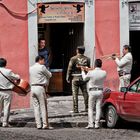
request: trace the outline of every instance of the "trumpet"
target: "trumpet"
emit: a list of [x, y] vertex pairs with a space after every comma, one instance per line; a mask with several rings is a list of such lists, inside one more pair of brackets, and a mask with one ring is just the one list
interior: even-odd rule
[[111, 58], [114, 56], [116, 56], [120, 58], [120, 53], [113, 53], [115, 54], [110, 54], [99, 57], [103, 60], [113, 59]]

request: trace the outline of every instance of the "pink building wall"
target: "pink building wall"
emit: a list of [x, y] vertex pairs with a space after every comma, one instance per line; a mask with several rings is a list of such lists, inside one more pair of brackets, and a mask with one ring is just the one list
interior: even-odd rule
[[[119, 14], [119, 0], [95, 0], [95, 38], [96, 54], [96, 58], [100, 58], [105, 55], [116, 53], [120, 53], [120, 29], [119, 25], [120, 21]], [[119, 82], [118, 78], [117, 69], [116, 65], [112, 59], [104, 60], [103, 58], [103, 67], [107, 72], [107, 77], [106, 86], [109, 87], [114, 90], [118, 90], [118, 86]]]
[[[0, 15], [2, 20], [0, 22], [0, 57], [3, 57], [7, 59], [8, 63], [8, 68], [11, 68], [14, 72], [19, 74], [22, 78], [28, 81], [29, 75], [29, 54], [28, 49], [29, 51], [28, 44], [28, 25], [27, 4], [27, 0], [12, 0], [12, 2], [9, 2], [9, 0], [3, 0], [1, 1], [0, 2]], [[115, 53], [119, 53], [120, 49], [120, 31], [119, 22], [120, 24], [119, 18], [119, 0], [95, 0], [95, 40], [96, 54], [96, 58], [100, 58], [105, 55]], [[103, 60], [103, 67], [107, 72], [108, 73], [107, 77], [106, 86], [116, 90], [118, 87], [119, 82], [118, 79], [117, 68], [113, 60], [109, 59], [111, 60]], [[29, 95], [25, 97], [18, 96], [15, 92], [13, 95], [12, 108], [16, 109], [17, 108], [26, 108], [30, 107], [30, 99]]]
[[[28, 48], [28, 27], [27, 4], [27, 0], [12, 0], [10, 3], [9, 0], [4, 0], [0, 2], [0, 19], [1, 17], [0, 24], [0, 57], [2, 57], [6, 58], [8, 62], [7, 67], [11, 69], [16, 73], [18, 73], [21, 77], [23, 79], [28, 80], [29, 74], [28, 69], [29, 71], [29, 67]], [[29, 106], [29, 95], [25, 97], [19, 96], [15, 93], [13, 95], [12, 108], [28, 108]]]

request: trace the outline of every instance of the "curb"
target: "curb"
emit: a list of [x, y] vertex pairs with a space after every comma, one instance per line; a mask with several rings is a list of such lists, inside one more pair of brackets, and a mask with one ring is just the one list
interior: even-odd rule
[[87, 112], [83, 112], [85, 113], [76, 113], [66, 114], [60, 115], [48, 116], [48, 118], [61, 118], [72, 117], [83, 116], [87, 116], [88, 115]]
[[[26, 123], [31, 123], [35, 121], [35, 118], [33, 117], [21, 117], [23, 118], [19, 117], [19, 119], [17, 116], [16, 118], [12, 118], [10, 122], [14, 124], [18, 124], [17, 125], [21, 123], [23, 123], [20, 125], [28, 124]], [[72, 118], [76, 117], [87, 116], [87, 113], [81, 114], [77, 114], [76, 112], [76, 114], [62, 115], [52, 116], [48, 116], [48, 119], [54, 119], [67, 118]], [[69, 123], [68, 121], [67, 123]]]
[[[49, 125], [55, 128], [83, 128], [87, 126], [88, 124], [87, 120], [86, 122], [81, 121], [83, 122], [70, 122], [72, 121], [68, 122], [62, 122], [64, 121], [60, 122], [49, 122]], [[28, 128], [26, 127], [31, 128], [36, 128], [36, 126], [35, 122], [31, 122], [21, 121], [15, 121], [17, 122], [14, 121], [9, 123], [12, 127], [24, 127]], [[105, 121], [103, 120], [100, 121], [101, 127], [105, 125]]]
[[[56, 128], [66, 128], [81, 127], [86, 127], [88, 123], [86, 122], [52, 122], [48, 123], [53, 127]], [[9, 124], [13, 127], [25, 127], [32, 128], [36, 128], [36, 126], [35, 122], [28, 122], [28, 123], [25, 121], [19, 121], [15, 122], [10, 122]]]
[[[56, 115], [48, 116], [49, 119], [53, 118], [51, 119], [56, 118], [62, 118], [73, 117], [82, 116], [86, 116], [89, 114], [86, 112], [82, 112], [80, 113], [76, 113], [64, 114]], [[17, 115], [16, 119], [24, 120], [28, 120], [26, 121], [30, 120], [34, 120], [34, 117], [28, 117], [24, 118], [26, 117], [22, 118], [21, 117], [17, 118], [19, 114], [20, 116], [21, 114], [21, 113], [15, 113], [10, 115], [13, 117], [15, 116], [13, 115]]]

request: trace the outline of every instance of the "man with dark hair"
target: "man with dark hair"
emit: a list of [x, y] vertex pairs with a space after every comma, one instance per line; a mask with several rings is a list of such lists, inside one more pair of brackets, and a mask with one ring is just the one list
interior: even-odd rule
[[9, 122], [10, 109], [12, 97], [12, 88], [15, 86], [7, 79], [13, 80], [11, 81], [19, 80], [20, 78], [20, 76], [16, 74], [13, 73], [12, 70], [6, 68], [7, 63], [6, 59], [2, 58], [0, 58], [0, 109], [1, 107], [0, 114], [0, 119], [1, 117], [1, 112], [3, 109], [4, 115], [2, 123], [2, 126], [5, 127], [9, 127], [9, 123], [8, 120]]
[[[49, 83], [49, 79], [50, 79], [52, 75], [51, 72], [50, 73], [44, 65], [45, 61], [45, 60], [44, 56], [37, 56], [35, 60], [37, 62], [32, 66], [30, 68], [30, 75], [31, 91], [32, 100], [34, 109], [34, 112], [36, 124], [38, 129], [52, 129], [52, 127], [49, 127], [48, 121], [47, 104], [46, 90], [45, 90]], [[42, 121], [41, 119], [42, 117]]]
[[44, 38], [40, 38], [38, 42], [39, 43], [38, 54], [41, 55], [45, 57], [45, 65], [48, 69], [50, 67], [51, 59], [51, 53], [50, 48], [47, 48], [46, 45], [46, 40]]
[[123, 57], [121, 59], [117, 58], [117, 57], [116, 55], [112, 55], [112, 59], [115, 60], [116, 65], [117, 63], [118, 68], [117, 68], [119, 76], [120, 82], [119, 89], [119, 91], [121, 87], [127, 87], [130, 83], [131, 74], [132, 64], [133, 60], [131, 52], [131, 47], [128, 45], [124, 45], [123, 48]]
[[88, 100], [87, 85], [87, 81], [83, 81], [81, 73], [81, 66], [85, 66], [90, 67], [90, 59], [84, 55], [85, 49], [83, 46], [78, 46], [76, 50], [76, 52], [77, 54], [70, 59], [67, 71], [67, 74], [66, 79], [69, 84], [72, 80], [72, 87], [73, 103], [73, 111], [74, 113], [78, 113], [78, 94], [79, 88], [81, 89], [84, 99], [85, 107], [85, 111], [89, 110], [88, 109]]
[[[99, 123], [101, 115], [101, 105], [103, 97], [103, 90], [104, 82], [106, 78], [106, 71], [105, 71], [101, 69], [102, 65], [102, 61], [100, 59], [96, 59], [95, 61], [95, 65], [93, 70], [89, 70], [87, 74], [85, 73], [85, 69], [81, 68], [82, 70], [82, 74], [83, 80], [89, 80], [88, 87], [89, 87], [89, 91], [88, 95], [89, 93], [88, 108], [89, 106], [88, 111], [88, 126], [85, 128], [90, 129], [95, 127], [97, 130], [97, 127], [98, 129], [100, 125]], [[93, 110], [95, 104], [96, 108], [96, 114], [95, 119], [94, 121], [93, 114]], [[93, 122], [95, 122], [95, 126], [94, 126]]]
[[0, 67], [4, 67], [8, 64], [7, 63], [6, 59], [2, 58], [0, 58]]

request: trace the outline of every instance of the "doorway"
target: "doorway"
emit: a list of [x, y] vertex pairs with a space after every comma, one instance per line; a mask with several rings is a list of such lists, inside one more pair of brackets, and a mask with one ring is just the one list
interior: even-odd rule
[[[67, 94], [65, 95], [71, 94], [71, 84], [68, 84], [66, 81], [66, 74], [68, 65], [70, 58], [76, 54], [76, 49], [78, 45], [83, 45], [84, 43], [84, 23], [53, 23], [45, 25], [49, 27], [47, 27], [49, 32], [49, 35], [47, 35], [49, 40], [49, 45], [51, 49], [52, 57], [52, 62], [50, 66], [50, 70], [54, 73], [60, 71], [58, 72], [62, 72], [62, 77], [61, 79], [57, 79], [60, 77], [56, 76], [54, 79], [54, 81], [59, 81], [59, 85], [61, 81], [62, 82], [63, 88], [63, 93]], [[56, 93], [58, 91], [56, 90], [55, 90]], [[51, 87], [54, 88], [54, 86]], [[52, 88], [52, 91], [55, 91], [53, 90]], [[58, 83], [54, 84], [55, 85]]]
[[131, 74], [132, 74], [131, 81], [135, 80], [136, 78], [140, 76], [140, 64], [139, 57], [140, 53], [139, 55], [140, 40], [139, 38], [140, 36], [140, 31], [130, 31], [130, 45], [132, 48], [133, 63]]

